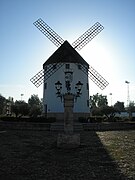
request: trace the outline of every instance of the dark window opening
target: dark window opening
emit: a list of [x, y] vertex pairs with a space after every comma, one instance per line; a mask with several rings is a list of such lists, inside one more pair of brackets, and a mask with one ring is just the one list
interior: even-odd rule
[[87, 82], [86, 87], [88, 91], [89, 89], [89, 84]]
[[78, 64], [78, 69], [81, 69], [81, 64]]
[[47, 66], [45, 66], [44, 68], [45, 72], [47, 70]]
[[44, 83], [44, 89], [47, 89], [47, 83]]
[[68, 69], [70, 69], [70, 64], [65, 64], [65, 68]]
[[87, 100], [87, 105], [89, 108], [89, 100]]

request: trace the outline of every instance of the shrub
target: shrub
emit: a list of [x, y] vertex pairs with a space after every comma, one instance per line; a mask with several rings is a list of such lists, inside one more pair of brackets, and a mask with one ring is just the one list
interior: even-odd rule
[[17, 121], [18, 118], [9, 116], [2, 116], [4, 117], [0, 117], [0, 120], [5, 121]]
[[47, 118], [43, 117], [16, 117], [2, 116], [4, 117], [0, 117], [0, 120], [10, 122], [27, 122], [42, 123], [51, 123], [56, 122], [56, 118], [54, 117]]
[[135, 121], [135, 117], [132, 117], [132, 121]]
[[79, 117], [78, 120], [80, 123], [87, 123], [89, 121], [87, 119], [83, 117]]
[[47, 120], [48, 123], [51, 123], [56, 122], [56, 117], [48, 117]]

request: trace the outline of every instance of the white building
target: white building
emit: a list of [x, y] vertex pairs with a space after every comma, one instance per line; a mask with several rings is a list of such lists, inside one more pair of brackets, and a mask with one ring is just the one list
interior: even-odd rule
[[88, 72], [89, 64], [85, 61], [71, 45], [66, 41], [48, 58], [48, 59], [43, 65], [44, 73], [44, 77], [45, 83], [44, 81], [43, 97], [44, 113], [49, 117], [55, 117], [58, 119], [63, 119], [64, 110], [63, 103], [60, 98], [56, 95], [57, 92], [55, 87], [55, 83], [59, 81], [62, 83], [62, 88], [61, 93], [63, 94], [67, 92], [65, 80], [65, 71], [72, 71], [73, 73], [71, 87], [71, 93], [74, 94], [76, 93], [76, 84], [79, 80], [83, 84], [81, 93], [82, 93], [80, 97], [78, 97], [76, 102], [74, 104], [74, 116], [76, 120], [79, 117], [88, 117], [89, 115], [90, 108], [89, 107], [89, 91]]

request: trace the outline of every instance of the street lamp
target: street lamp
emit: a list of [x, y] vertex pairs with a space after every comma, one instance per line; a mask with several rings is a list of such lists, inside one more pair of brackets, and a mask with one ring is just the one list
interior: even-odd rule
[[111, 107], [112, 105], [112, 93], [109, 94], [111, 98], [110, 101], [111, 99]]
[[[71, 87], [71, 85], [69, 81], [66, 81], [66, 83], [67, 94], [72, 94], [76, 100], [77, 97], [80, 97], [83, 84], [84, 83], [80, 83], [82, 82], [80, 81], [77, 82], [75, 87], [76, 91], [76, 93], [74, 94], [70, 93]], [[56, 93], [57, 97], [61, 97], [62, 98], [66, 93], [64, 94], [61, 93], [62, 87], [62, 83], [59, 81], [58, 80], [55, 84], [55, 87], [57, 91]]]
[[21, 102], [22, 100], [22, 96], [24, 96], [24, 94], [21, 94]]
[[76, 94], [79, 96], [81, 93], [82, 88], [83, 84], [83, 82], [82, 84], [79, 80], [77, 84], [76, 82], [76, 88], [75, 86], [76, 92]]
[[55, 84], [55, 89], [56, 87], [57, 93], [55, 94], [60, 95], [61, 93], [62, 85], [63, 84], [59, 82], [61, 81], [57, 81]]
[[64, 133], [60, 134], [58, 134], [57, 141], [57, 147], [66, 147], [71, 148], [69, 147], [75, 148], [79, 146], [80, 144], [80, 134], [74, 134], [73, 121], [74, 121], [73, 112], [74, 103], [77, 99], [77, 97], [80, 97], [83, 84], [83, 83], [80, 82], [82, 81], [78, 81], [75, 86], [76, 91], [73, 95], [73, 93], [71, 93], [71, 85], [73, 72], [69, 71], [71, 72], [68, 71], [68, 74], [66, 71], [65, 76], [65, 84], [67, 92], [66, 91], [63, 95], [61, 92], [62, 88], [62, 83], [59, 81], [58, 80], [55, 84], [55, 87], [57, 91], [56, 93], [57, 97], [60, 97], [62, 102], [62, 98], [63, 99], [64, 109]]
[[125, 82], [127, 85], [127, 108], [129, 105], [130, 100], [129, 91], [129, 86], [130, 82], [129, 81], [125, 81]]

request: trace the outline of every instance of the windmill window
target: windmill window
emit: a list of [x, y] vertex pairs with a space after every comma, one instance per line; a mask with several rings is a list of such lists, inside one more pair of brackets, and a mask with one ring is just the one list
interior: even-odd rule
[[47, 89], [47, 83], [44, 83], [44, 89]]
[[86, 73], [88, 73], [88, 68], [86, 66]]
[[47, 66], [45, 66], [44, 68], [45, 72], [47, 70]]
[[89, 84], [87, 82], [86, 87], [88, 91], [89, 89]]
[[45, 113], [47, 113], [47, 103], [46, 105], [45, 103], [44, 108]]
[[65, 68], [68, 69], [70, 69], [70, 64], [65, 64]]
[[87, 100], [87, 107], [89, 107], [89, 100]]
[[81, 65], [79, 63], [78, 65], [78, 69], [81, 69]]

